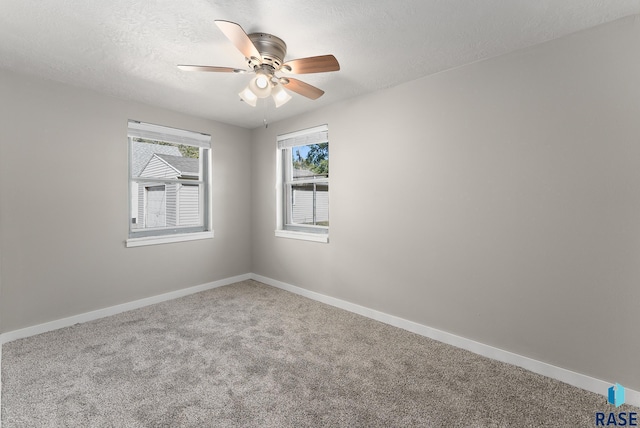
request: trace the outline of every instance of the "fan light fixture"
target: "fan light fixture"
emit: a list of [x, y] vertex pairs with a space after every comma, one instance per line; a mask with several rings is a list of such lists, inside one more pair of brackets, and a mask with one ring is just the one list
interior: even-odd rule
[[222, 32], [244, 56], [247, 62], [248, 69], [201, 65], [177, 65], [181, 70], [223, 73], [256, 73], [247, 86], [239, 94], [240, 98], [248, 104], [255, 107], [259, 98], [273, 97], [276, 108], [288, 102], [292, 98], [287, 91], [292, 91], [314, 101], [323, 95], [324, 91], [300, 80], [289, 77], [283, 77], [276, 74], [282, 72], [296, 74], [320, 73], [336, 71], [340, 70], [340, 66], [334, 55], [325, 55], [294, 59], [285, 62], [287, 47], [283, 40], [273, 35], [265, 33], [257, 33], [247, 34], [238, 23], [216, 19], [215, 23]]
[[287, 102], [292, 98], [279, 84], [272, 81], [270, 75], [264, 72], [259, 71], [255, 77], [251, 79], [247, 87], [244, 88], [239, 94], [242, 100], [255, 107], [257, 103], [257, 99], [261, 99], [269, 97], [271, 95], [273, 97], [276, 107], [279, 107]]

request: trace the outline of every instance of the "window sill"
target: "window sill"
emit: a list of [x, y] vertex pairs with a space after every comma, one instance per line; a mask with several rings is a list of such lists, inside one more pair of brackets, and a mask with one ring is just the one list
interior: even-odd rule
[[191, 241], [195, 240], [210, 239], [214, 237], [214, 231], [208, 231], [206, 232], [201, 232], [169, 235], [135, 238], [130, 238], [125, 241], [125, 247], [134, 247], [163, 244], [170, 243]]
[[275, 230], [275, 236], [277, 237], [293, 239], [325, 243], [329, 242], [329, 234], [323, 234], [303, 232], [287, 230]]

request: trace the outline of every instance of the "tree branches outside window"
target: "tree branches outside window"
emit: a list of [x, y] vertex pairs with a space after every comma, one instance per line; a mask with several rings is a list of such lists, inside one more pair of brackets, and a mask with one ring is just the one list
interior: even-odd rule
[[329, 171], [329, 160], [328, 143], [321, 143], [317, 144], [313, 144], [303, 147], [308, 149], [305, 157], [301, 153], [299, 147], [296, 151], [293, 163], [294, 168], [298, 169], [311, 171], [318, 175], [328, 175]]

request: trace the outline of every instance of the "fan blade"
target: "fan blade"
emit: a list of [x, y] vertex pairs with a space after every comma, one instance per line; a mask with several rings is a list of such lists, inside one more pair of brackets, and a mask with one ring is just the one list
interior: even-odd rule
[[232, 68], [228, 67], [206, 66], [198, 65], [177, 65], [181, 70], [190, 71], [194, 71], [217, 72], [225, 72], [244, 73], [246, 70]]
[[236, 23], [220, 20], [216, 20], [215, 23], [225, 35], [247, 59], [256, 58], [261, 60], [261, 55], [242, 27]]
[[289, 89], [297, 93], [313, 100], [317, 99], [324, 94], [324, 91], [318, 88], [306, 83], [296, 79], [290, 78], [285, 78], [289, 83], [283, 83], [287, 89]]
[[340, 70], [340, 66], [336, 58], [332, 55], [326, 55], [322, 56], [318, 56], [298, 59], [287, 62], [282, 67], [282, 70], [297, 74], [304, 74], [336, 71]]

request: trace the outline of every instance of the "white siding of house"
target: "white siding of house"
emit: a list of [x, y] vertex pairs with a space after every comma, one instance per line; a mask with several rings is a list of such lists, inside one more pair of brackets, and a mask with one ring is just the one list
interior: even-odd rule
[[181, 185], [177, 193], [177, 204], [179, 212], [178, 221], [180, 226], [193, 225], [199, 225], [201, 222], [199, 214], [199, 195], [200, 191], [198, 185]]
[[177, 200], [177, 189], [180, 184], [167, 184], [166, 187], [167, 208], [166, 212], [167, 218], [167, 226], [177, 226], [177, 206], [176, 208]]
[[[137, 198], [138, 216], [136, 223], [132, 225], [132, 228], [137, 229], [144, 228], [145, 221], [145, 202], [144, 185], [138, 184]], [[132, 195], [132, 199], [133, 198], [137, 197]]]
[[151, 159], [147, 165], [140, 174], [140, 177], [144, 177], [171, 178], [177, 178], [179, 174], [176, 170], [167, 164], [167, 163], [155, 156], [151, 158]]
[[132, 228], [137, 228], [141, 220], [139, 216], [140, 211], [139, 210], [138, 198], [139, 184], [137, 183], [131, 183], [131, 195], [130, 193], [131, 200], [131, 216]]
[[[313, 220], [313, 191], [307, 190], [294, 189], [293, 192], [292, 217], [292, 222], [295, 224], [312, 224]], [[329, 195], [327, 191], [316, 191], [316, 222], [325, 222], [329, 220]]]

